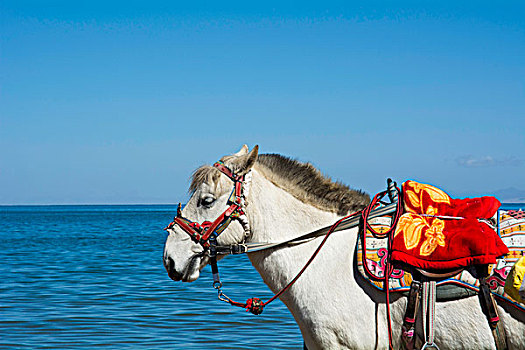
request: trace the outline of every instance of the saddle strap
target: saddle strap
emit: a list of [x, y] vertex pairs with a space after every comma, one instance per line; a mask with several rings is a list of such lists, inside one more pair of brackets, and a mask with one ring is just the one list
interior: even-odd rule
[[500, 320], [497, 310], [495, 301], [489, 289], [488, 285], [486, 281], [486, 277], [480, 278], [479, 296], [481, 307], [487, 318], [492, 335], [493, 335], [496, 347], [497, 350], [507, 350], [506, 332]]
[[416, 317], [419, 306], [419, 301], [421, 293], [421, 282], [413, 280], [411, 284], [410, 290], [408, 296], [407, 304], [403, 321], [402, 330], [402, 338], [405, 350], [411, 350], [415, 349], [415, 345], [416, 337], [415, 327]]
[[422, 316], [423, 320], [423, 327], [425, 342], [421, 350], [428, 349], [435, 349], [440, 350], [436, 343], [435, 345], [434, 338], [435, 314], [436, 281], [424, 281], [423, 284]]

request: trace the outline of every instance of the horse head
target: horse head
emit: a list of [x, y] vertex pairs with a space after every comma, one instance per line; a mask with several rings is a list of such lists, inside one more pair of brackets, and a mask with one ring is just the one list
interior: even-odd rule
[[222, 157], [220, 161], [213, 166], [206, 165], [199, 168], [194, 172], [190, 189], [191, 196], [184, 208], [167, 228], [168, 234], [165, 245], [163, 262], [170, 278], [176, 281], [191, 282], [197, 279], [201, 271], [209, 262], [209, 239], [215, 239], [216, 232], [224, 230], [217, 239], [220, 244], [225, 245], [239, 243], [245, 239], [248, 232], [247, 220], [234, 220], [230, 226], [227, 218], [245, 218], [245, 197], [249, 180], [249, 174], [258, 157], [258, 145], [250, 151], [245, 144], [237, 154]]

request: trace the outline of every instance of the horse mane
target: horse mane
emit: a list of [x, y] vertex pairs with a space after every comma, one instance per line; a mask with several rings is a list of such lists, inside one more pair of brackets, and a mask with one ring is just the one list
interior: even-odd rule
[[369, 195], [360, 190], [355, 190], [338, 181], [334, 182], [330, 178], [325, 176], [316, 168], [310, 163], [302, 163], [296, 160], [277, 154], [263, 154], [258, 157], [256, 165], [258, 171], [262, 173], [267, 179], [277, 186], [288, 192], [301, 201], [312, 205], [322, 210], [334, 212], [340, 215], [344, 215], [364, 208], [370, 201]]
[[[325, 176], [310, 163], [302, 163], [296, 160], [277, 154], [260, 154], [254, 167], [267, 179], [278, 187], [286, 191], [302, 202], [307, 203], [322, 210], [333, 212], [339, 215], [344, 215], [364, 208], [370, 201], [369, 195], [360, 190], [355, 190], [338, 181], [334, 182], [330, 178]], [[220, 173], [216, 168], [209, 166], [202, 166], [193, 173], [190, 189], [191, 194], [204, 182], [212, 183], [217, 181]]]

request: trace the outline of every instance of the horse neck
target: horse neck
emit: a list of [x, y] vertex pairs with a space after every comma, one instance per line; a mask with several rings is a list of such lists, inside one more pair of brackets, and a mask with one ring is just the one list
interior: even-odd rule
[[[253, 235], [250, 241], [259, 242], [282, 242], [323, 227], [330, 226], [341, 217], [336, 214], [321, 210], [299, 200], [287, 192], [273, 184], [255, 171], [254, 173], [248, 213]], [[251, 262], [261, 275], [266, 284], [274, 291], [280, 289], [292, 278], [309, 256], [319, 244], [319, 239], [290, 248], [272, 249], [249, 255]]]
[[[374, 303], [357, 283], [354, 274], [354, 250], [357, 238], [357, 228], [334, 232], [315, 259], [293, 286], [280, 296], [280, 300], [286, 305], [293, 315], [307, 344], [313, 349], [332, 348], [374, 348], [376, 342], [375, 333], [369, 332], [363, 339], [362, 324], [377, 324], [377, 309]], [[336, 214], [320, 210], [298, 200], [285, 191], [274, 185], [258, 174], [254, 173], [253, 186], [247, 213], [252, 227], [252, 242], [280, 242], [335, 223], [340, 217]], [[276, 293], [286, 286], [298, 273], [319, 245], [322, 237], [311, 241], [287, 247], [265, 250], [249, 254], [249, 258], [269, 288]]]

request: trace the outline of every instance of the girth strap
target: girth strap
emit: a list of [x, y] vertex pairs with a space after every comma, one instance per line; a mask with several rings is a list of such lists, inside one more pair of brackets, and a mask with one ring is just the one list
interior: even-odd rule
[[425, 342], [421, 349], [435, 349], [439, 350], [439, 347], [435, 344], [434, 340], [435, 313], [436, 281], [432, 280], [430, 281], [424, 281], [423, 284], [422, 311], [423, 323], [423, 327]]
[[497, 310], [496, 306], [495, 301], [490, 291], [485, 277], [480, 278], [479, 296], [481, 307], [487, 318], [495, 343], [497, 350], [504, 350], [508, 349], [506, 339], [506, 333], [504, 328], [500, 320]]
[[413, 280], [411, 284], [410, 290], [408, 296], [407, 304], [403, 321], [402, 330], [402, 338], [405, 349], [409, 350], [413, 350], [415, 347], [416, 334], [415, 329], [415, 325], [416, 317], [419, 306], [419, 302], [421, 291], [421, 282]]

